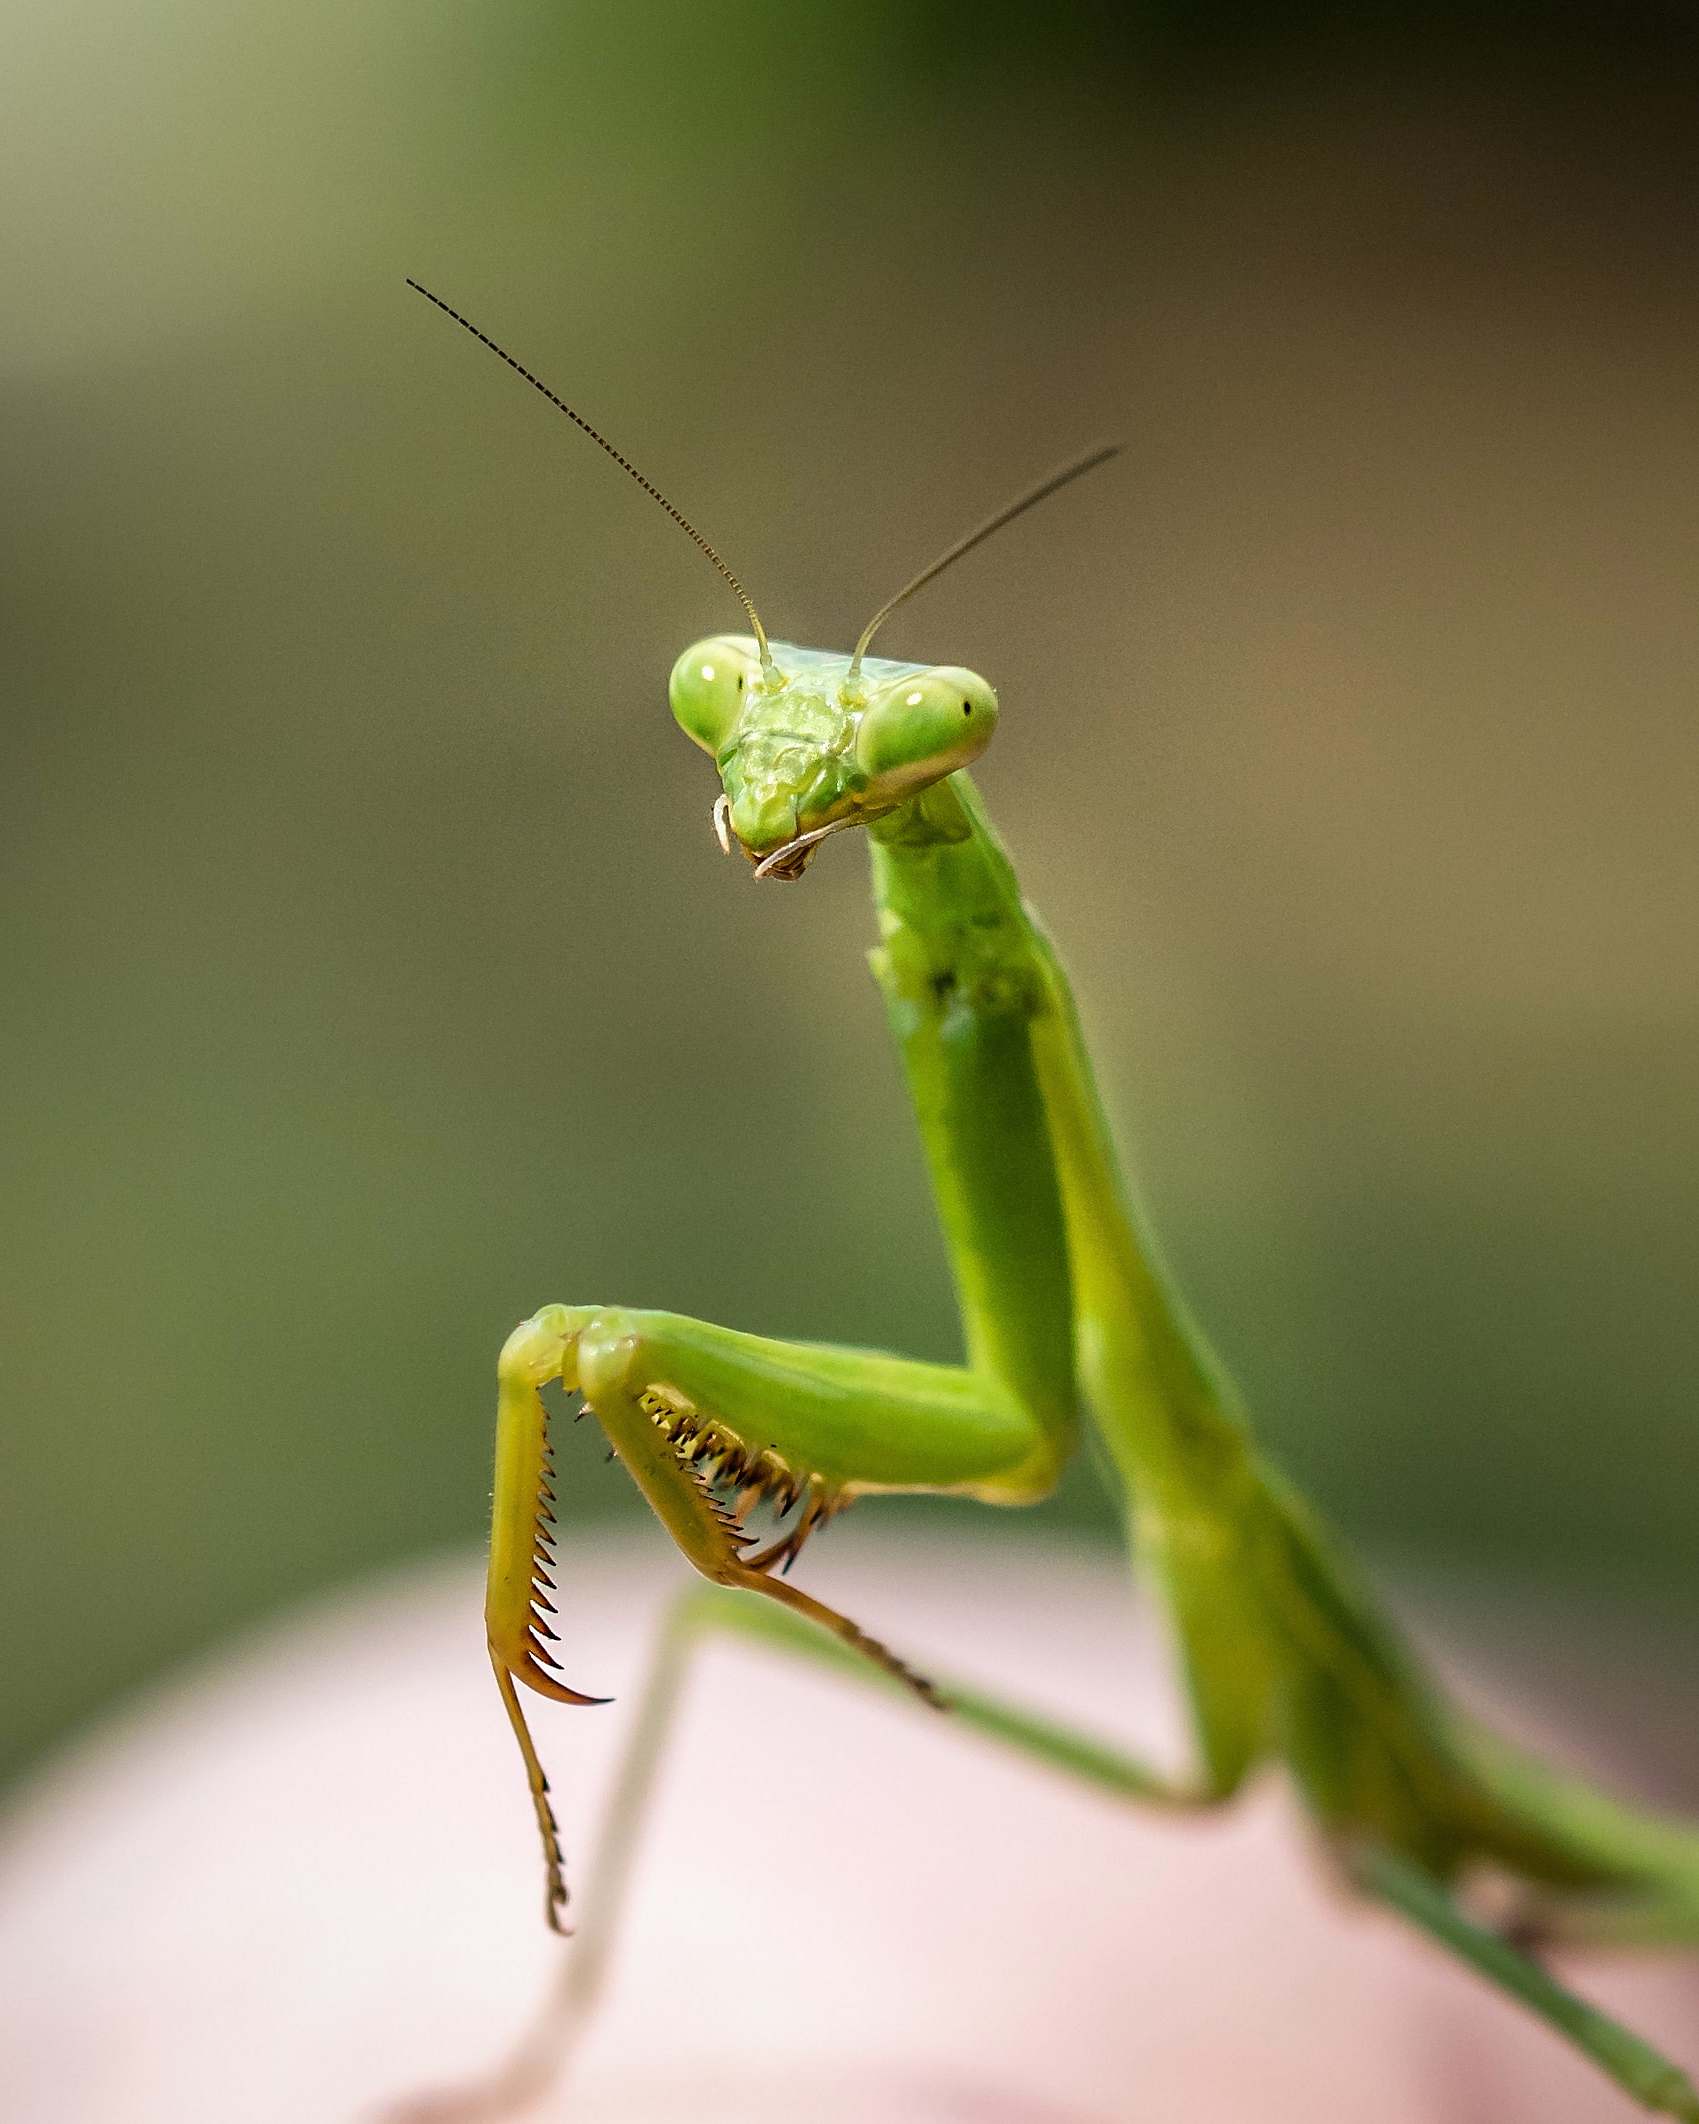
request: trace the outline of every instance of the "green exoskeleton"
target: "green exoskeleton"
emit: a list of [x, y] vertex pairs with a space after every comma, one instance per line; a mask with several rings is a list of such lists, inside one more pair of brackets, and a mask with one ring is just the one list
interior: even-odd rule
[[[967, 772], [996, 730], [997, 695], [972, 671], [870, 658], [872, 633], [895, 604], [1011, 516], [1112, 453], [1102, 449], [1056, 475], [961, 541], [891, 600], [849, 655], [769, 642], [752, 604], [712, 547], [663, 500], [741, 599], [751, 631], [699, 641], [672, 668], [671, 710], [719, 772], [714, 830], [764, 880], [798, 880], [828, 835], [866, 830], [879, 938], [871, 962], [907, 1078], [959, 1301], [966, 1360], [958, 1367], [757, 1336], [668, 1313], [602, 1304], [548, 1304], [514, 1330], [501, 1355], [487, 1624], [491, 1659], [524, 1759], [544, 1845], [550, 1923], [567, 1901], [559, 1841], [518, 1686], [576, 1703], [545, 1649], [552, 1466], [542, 1387], [577, 1392], [684, 1556], [708, 1582], [675, 1609], [631, 1746], [587, 1931], [570, 1952], [557, 2008], [500, 2081], [452, 2114], [493, 2114], [542, 2085], [595, 1990], [629, 1853], [690, 1649], [711, 1632], [734, 1632], [917, 1701], [1123, 1799], [1183, 1810], [1222, 1807], [1259, 1771], [1284, 1768], [1342, 1880], [1418, 1928], [1543, 2019], [1646, 2107], [1699, 2124], [1699, 2093], [1680, 2069], [1573, 1992], [1541, 1958], [1566, 1943], [1699, 1944], [1699, 1831], [1624, 1808], [1506, 1744], [1449, 1703], [1307, 1503], [1257, 1449], [1230, 1386], [1170, 1286], [1124, 1182], [1065, 974]], [[922, 1679], [864, 1631], [783, 1576], [819, 1525], [855, 1498], [879, 1491], [940, 1491], [1013, 1507], [1044, 1496], [1075, 1447], [1082, 1422], [1093, 1427], [1119, 1490], [1134, 1558], [1170, 1615], [1188, 1695], [1196, 1767], [1179, 1781], [1035, 1713], [949, 1681]], [[658, 500], [663, 499], [595, 430], [520, 369]]]

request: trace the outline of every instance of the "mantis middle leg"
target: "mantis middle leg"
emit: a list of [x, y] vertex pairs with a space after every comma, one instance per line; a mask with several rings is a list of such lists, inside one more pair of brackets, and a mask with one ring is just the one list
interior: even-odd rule
[[[394, 2124], [468, 2124], [511, 2115], [564, 2081], [579, 2039], [593, 2018], [607, 1981], [629, 1898], [633, 1867], [696, 1654], [716, 1637], [739, 1641], [823, 1669], [859, 1686], [899, 1696], [912, 1692], [907, 1681], [805, 1614], [714, 1586], [689, 1588], [676, 1599], [663, 1623], [636, 1716], [610, 1786], [611, 1798], [597, 1835], [583, 1918], [534, 2022], [498, 2075], [482, 2089], [461, 2093], [448, 2105], [412, 2109]], [[954, 1679], [933, 1679], [928, 1698], [956, 1723], [1006, 1749], [1099, 1790], [1111, 1798], [1181, 1814], [1213, 1810], [1232, 1796], [1201, 1772], [1189, 1777], [1153, 1765], [1118, 1745]]]

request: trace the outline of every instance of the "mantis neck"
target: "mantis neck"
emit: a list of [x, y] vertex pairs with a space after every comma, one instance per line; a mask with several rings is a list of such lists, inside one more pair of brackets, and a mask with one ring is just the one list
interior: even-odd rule
[[883, 942], [875, 959], [925, 1132], [928, 1089], [909, 1050], [913, 1026], [932, 1018], [958, 1027], [1018, 1019], [1025, 1027], [1022, 1055], [1041, 1102], [1051, 1180], [1064, 1229], [1075, 1377], [1110, 1452], [1137, 1490], [1212, 1517], [1246, 1455], [1246, 1433], [1230, 1390], [1172, 1288], [1127, 1186], [1089, 1063], [1071, 989], [1051, 941], [1022, 898], [1014, 871], [966, 772], [957, 772], [870, 826], [874, 890]]

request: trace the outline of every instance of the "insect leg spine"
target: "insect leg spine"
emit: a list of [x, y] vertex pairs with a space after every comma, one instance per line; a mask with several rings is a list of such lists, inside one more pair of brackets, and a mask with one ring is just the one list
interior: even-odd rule
[[756, 1504], [767, 1504], [780, 1519], [796, 1510], [798, 1515], [791, 1527], [744, 1560], [750, 1568], [765, 1571], [777, 1565], [788, 1571], [811, 1535], [854, 1500], [847, 1486], [791, 1464], [772, 1445], [757, 1448], [702, 1411], [678, 1389], [657, 1381], [638, 1394], [638, 1403], [673, 1448], [680, 1465], [705, 1493], [736, 1489], [729, 1506], [710, 1498], [728, 1538], [744, 1548], [753, 1538], [742, 1524]]

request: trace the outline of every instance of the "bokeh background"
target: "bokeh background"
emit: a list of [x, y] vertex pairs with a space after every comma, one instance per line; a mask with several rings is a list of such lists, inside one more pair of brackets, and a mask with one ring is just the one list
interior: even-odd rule
[[[494, 1352], [517, 1316], [550, 1297], [660, 1303], [748, 1326], [954, 1353], [948, 1282], [862, 951], [869, 929], [859, 851], [834, 843], [799, 891], [757, 891], [710, 838], [711, 773], [665, 715], [672, 656], [736, 612], [689, 544], [569, 427], [401, 284], [411, 272], [466, 309], [612, 433], [729, 554], [777, 635], [839, 643], [930, 550], [1082, 442], [1122, 434], [1125, 458], [961, 566], [891, 624], [886, 650], [971, 661], [1002, 689], [1004, 725], [981, 781], [1078, 976], [1104, 1074], [1175, 1264], [1282, 1455], [1362, 1544], [1430, 1575], [1557, 1583], [1653, 1633], [1699, 1618], [1695, 1103], [1699, 608], [1699, 33], [1688, 7], [971, 6], [947, 0], [694, 4], [14, 0], [0, 70], [1, 382], [5, 427], [0, 1203], [4, 1350], [1, 1771], [182, 1655], [304, 1594], [481, 1531]], [[566, 1527], [641, 1508], [580, 1432], [567, 1455]], [[1110, 1519], [1083, 1475], [1047, 1510], [1097, 1540]]]

